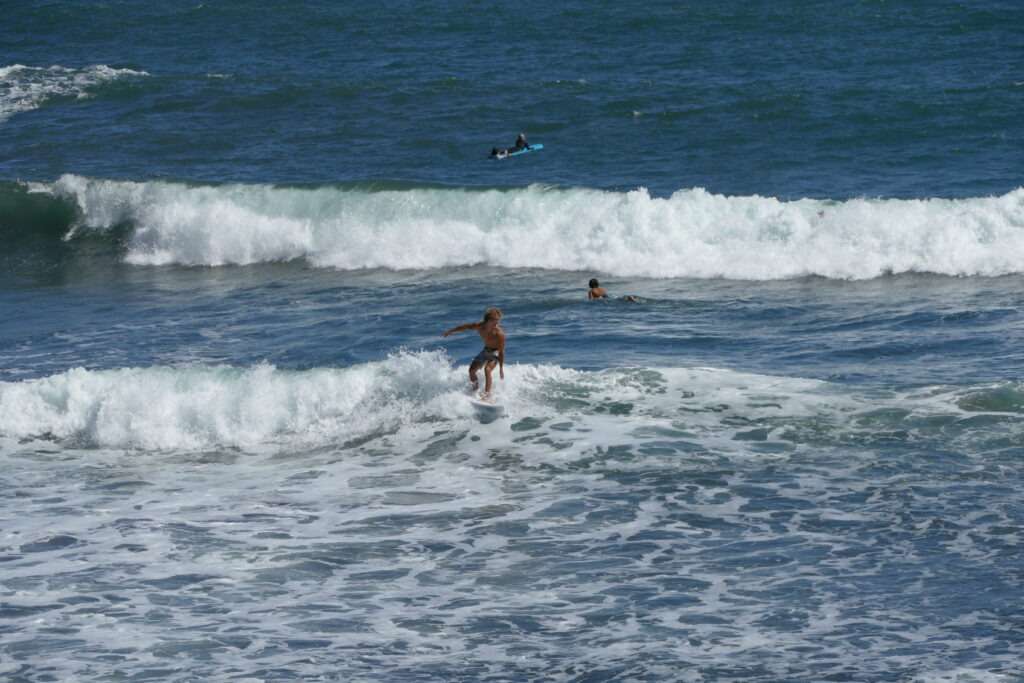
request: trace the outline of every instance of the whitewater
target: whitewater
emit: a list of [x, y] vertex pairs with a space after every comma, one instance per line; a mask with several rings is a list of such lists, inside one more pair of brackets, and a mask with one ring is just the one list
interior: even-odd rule
[[[1017, 449], [1024, 432], [1020, 385], [852, 391], [834, 383], [704, 368], [626, 368], [593, 373], [542, 365], [513, 365], [503, 395], [509, 415], [486, 425], [474, 416], [457, 370], [441, 353], [423, 352], [393, 356], [384, 364], [285, 373], [272, 367], [76, 370], [37, 380], [0, 383], [0, 439], [16, 507], [4, 505], [4, 620], [17, 620], [37, 651], [54, 654], [45, 670], [62, 679], [87, 675], [115, 655], [120, 669], [173, 678], [234, 673], [256, 680], [302, 675], [314, 677], [337, 656], [346, 678], [375, 679], [383, 667], [406, 676], [508, 680], [508, 675], [574, 681], [581, 666], [624, 678], [677, 677], [683, 662], [726, 677], [752, 672], [759, 679], [853, 673], [866, 679], [912, 670], [919, 681], [1010, 681], [1018, 659], [1004, 639], [1001, 619], [1015, 595], [1020, 509], [1006, 499], [1018, 484]], [[984, 667], [949, 667], [950, 658], [971, 661], [984, 650]], [[863, 648], [882, 648], [889, 656], [865, 662]], [[790, 653], [812, 654], [813, 665], [802, 669]], [[16, 678], [24, 670], [5, 662], [3, 672]]]
[[[52, 439], [80, 446], [165, 451], [193, 451], [226, 448], [260, 452], [321, 447], [457, 425], [474, 429], [479, 417], [465, 392], [465, 376], [444, 353], [434, 352], [400, 352], [384, 361], [346, 368], [283, 371], [266, 364], [250, 367], [130, 368], [94, 372], [79, 368], [36, 380], [0, 383], [0, 434], [19, 439]], [[1017, 438], [1024, 395], [1017, 382], [967, 388], [935, 386], [881, 396], [850, 393], [824, 382], [744, 374], [709, 368], [640, 368], [586, 372], [546, 365], [513, 364], [500, 395], [515, 432], [518, 425], [539, 425], [559, 417], [581, 421], [602, 434], [581, 444], [636, 440], [645, 430], [679, 429], [679, 415], [687, 413], [686, 430], [721, 452], [735, 452], [734, 441], [771, 442], [789, 452], [806, 437], [806, 424], [818, 424], [820, 444], [852, 437], [869, 438], [875, 427], [924, 429], [947, 440]], [[612, 429], [633, 429], [633, 437], [608, 432]], [[989, 435], [974, 425], [985, 417]]]
[[1024, 188], [1000, 196], [968, 199], [852, 199], [843, 201], [721, 196], [700, 189], [680, 190], [665, 198], [653, 197], [644, 189], [620, 192], [535, 186], [521, 189], [282, 187], [270, 185], [196, 186], [176, 183], [116, 181], [64, 176], [52, 184], [33, 184], [25, 189], [70, 202], [77, 214], [64, 239], [83, 231], [104, 232], [122, 224], [131, 226], [124, 259], [135, 265], [221, 265], [303, 260], [314, 266], [342, 269], [435, 269], [477, 265], [607, 273], [622, 277], [768, 280], [817, 276], [839, 279], [868, 279], [890, 274], [929, 273], [957, 276], [997, 276], [1022, 272], [1024, 260]]

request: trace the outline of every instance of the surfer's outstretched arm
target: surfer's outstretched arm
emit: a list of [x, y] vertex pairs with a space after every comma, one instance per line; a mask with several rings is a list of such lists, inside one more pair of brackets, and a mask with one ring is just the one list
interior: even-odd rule
[[460, 325], [443, 332], [442, 336], [445, 337], [449, 336], [453, 334], [472, 329], [478, 329], [481, 324], [479, 323], [465, 323], [467, 324]]

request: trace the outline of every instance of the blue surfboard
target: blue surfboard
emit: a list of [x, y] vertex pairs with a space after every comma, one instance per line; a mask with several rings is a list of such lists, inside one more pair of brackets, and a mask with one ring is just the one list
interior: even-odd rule
[[529, 145], [525, 148], [517, 151], [507, 152], [493, 157], [491, 158], [502, 159], [541, 150], [544, 148], [544, 144], [539, 143]]

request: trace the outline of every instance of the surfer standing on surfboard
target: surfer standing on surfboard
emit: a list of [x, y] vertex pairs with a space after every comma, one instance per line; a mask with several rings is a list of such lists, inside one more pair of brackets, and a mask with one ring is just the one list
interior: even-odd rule
[[482, 321], [460, 325], [445, 331], [441, 336], [446, 337], [456, 333], [468, 330], [476, 330], [484, 342], [484, 348], [473, 360], [469, 367], [469, 378], [474, 392], [479, 388], [477, 374], [480, 367], [484, 367], [485, 381], [485, 387], [481, 398], [490, 398], [492, 387], [492, 374], [494, 367], [498, 365], [500, 379], [504, 379], [503, 367], [504, 363], [506, 335], [500, 325], [502, 313], [498, 308], [493, 307], [486, 310]]

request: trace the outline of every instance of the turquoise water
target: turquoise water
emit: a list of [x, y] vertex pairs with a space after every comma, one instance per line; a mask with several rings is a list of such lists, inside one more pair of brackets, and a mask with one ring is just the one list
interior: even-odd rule
[[[0, 675], [10, 681], [883, 681], [1003, 683], [1020, 679], [1024, 428], [1024, 190], [1022, 186], [1024, 13], [1018, 3], [529, 4], [253, 3], [208, 1], [159, 7], [139, 2], [5, 3], [0, 39], [0, 487]], [[501, 306], [509, 345], [499, 420], [478, 414], [466, 390], [466, 364], [481, 344], [471, 333], [442, 340], [441, 331], [479, 318], [487, 306]], [[544, 150], [499, 162], [486, 155], [522, 132]], [[613, 299], [587, 303], [589, 278], [599, 277]]]

